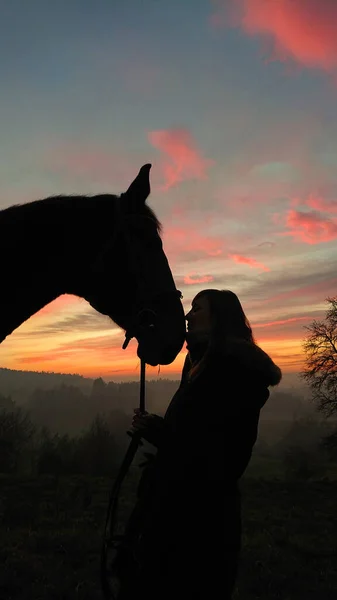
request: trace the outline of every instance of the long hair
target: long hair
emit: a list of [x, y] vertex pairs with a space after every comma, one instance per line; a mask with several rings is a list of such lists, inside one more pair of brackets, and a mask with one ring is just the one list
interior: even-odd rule
[[243, 309], [238, 297], [235, 293], [229, 290], [206, 289], [201, 291], [195, 296], [194, 301], [202, 296], [206, 296], [209, 304], [211, 321], [211, 328], [206, 351], [201, 359], [193, 364], [189, 353], [189, 364], [188, 379], [192, 380], [203, 370], [205, 366], [211, 359], [214, 354], [218, 352], [224, 352], [228, 340], [232, 338], [239, 339], [252, 344], [256, 344], [253, 334], [252, 329]]

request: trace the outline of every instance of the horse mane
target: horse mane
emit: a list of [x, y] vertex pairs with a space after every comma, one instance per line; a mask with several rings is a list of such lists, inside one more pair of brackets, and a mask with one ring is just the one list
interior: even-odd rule
[[69, 216], [74, 215], [78, 216], [82, 212], [99, 211], [99, 206], [108, 205], [115, 214], [121, 210], [124, 214], [145, 216], [155, 223], [158, 235], [162, 234], [162, 225], [155, 214], [151, 207], [146, 204], [140, 204], [139, 208], [129, 204], [126, 197], [110, 194], [82, 195], [77, 195], [52, 195], [48, 197], [31, 201], [26, 203], [15, 204], [0, 211], [0, 216], [7, 217], [15, 219], [20, 212], [24, 218], [28, 214], [33, 217], [36, 216], [37, 221], [41, 215], [41, 208], [48, 209], [53, 209], [59, 205], [69, 210]]

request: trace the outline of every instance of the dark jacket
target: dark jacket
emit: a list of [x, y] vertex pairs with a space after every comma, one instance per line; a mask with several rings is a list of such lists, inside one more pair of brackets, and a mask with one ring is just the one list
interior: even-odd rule
[[[143, 522], [141, 542], [138, 553], [145, 572], [160, 573], [158, 581], [166, 581], [164, 587], [168, 589], [168, 580], [173, 594], [175, 582], [184, 580], [193, 597], [189, 583], [196, 570], [200, 572], [194, 593], [205, 591], [210, 579], [214, 582], [214, 589], [221, 582], [224, 597], [226, 585], [232, 590], [234, 583], [241, 536], [241, 517], [239, 489], [237, 483], [249, 463], [257, 436], [260, 411], [270, 395], [268, 387], [278, 384], [281, 379], [281, 372], [266, 353], [256, 346], [239, 340], [232, 340], [224, 352], [215, 355], [195, 380], [190, 381], [186, 375], [189, 357], [186, 358], [182, 381], [165, 414], [163, 430], [147, 491], [144, 495], [146, 516]], [[193, 359], [205, 349], [195, 348], [190, 351]], [[222, 575], [216, 582], [215, 572]], [[204, 573], [204, 589], [200, 573]]]

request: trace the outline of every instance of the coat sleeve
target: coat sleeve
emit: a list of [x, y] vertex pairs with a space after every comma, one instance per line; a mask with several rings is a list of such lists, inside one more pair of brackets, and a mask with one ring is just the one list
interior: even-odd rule
[[270, 394], [268, 389], [242, 377], [237, 379], [234, 367], [226, 370], [228, 375], [224, 377], [224, 371], [218, 368], [209, 368], [192, 383], [187, 386], [181, 409], [177, 414], [173, 434], [167, 448], [169, 454], [168, 460], [171, 464], [171, 477], [180, 479], [185, 485], [191, 485], [201, 479], [211, 485], [230, 480], [236, 480], [240, 478], [248, 465], [257, 436], [260, 409]]
[[200, 530], [215, 530], [224, 517], [224, 506], [231, 507], [236, 503], [236, 481], [241, 477], [249, 462], [254, 444], [256, 440], [262, 394], [266, 395], [269, 391], [262, 387], [254, 386], [251, 381], [242, 377], [238, 380], [232, 369], [208, 369], [192, 383], [182, 386], [170, 413], [168, 432], [164, 444], [159, 448], [154, 471], [154, 485], [151, 489], [150, 499], [150, 509], [147, 514], [146, 526], [150, 539], [167, 538], [179, 531], [179, 540], [184, 530], [186, 540], [197, 523]]

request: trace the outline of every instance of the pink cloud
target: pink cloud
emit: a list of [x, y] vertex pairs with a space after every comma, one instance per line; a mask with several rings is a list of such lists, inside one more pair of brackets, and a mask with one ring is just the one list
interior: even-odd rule
[[296, 317], [280, 320], [272, 321], [264, 323], [256, 323], [252, 326], [255, 328], [276, 327], [274, 326], [284, 325], [292, 323], [298, 323], [296, 322], [307, 320], [305, 321], [311, 320], [311, 317], [307, 316], [303, 317]]
[[[50, 353], [31, 355], [33, 356], [23, 356], [18, 358], [17, 361], [18, 365], [42, 364], [55, 361], [59, 357], [59, 353], [49, 352]], [[68, 351], [69, 352], [62, 351], [62, 360], [67, 358], [71, 359], [73, 356], [73, 351]], [[74, 351], [76, 351], [75, 347]]]
[[308, 244], [317, 244], [331, 241], [337, 238], [337, 219], [329, 219], [323, 216], [318, 212], [313, 210], [305, 212], [291, 209], [287, 213], [285, 217], [285, 223], [289, 230], [284, 232], [279, 233], [279, 235], [286, 236], [291, 236], [297, 241], [304, 242]]
[[164, 231], [165, 241], [165, 246], [171, 255], [182, 257], [189, 255], [193, 257], [198, 256], [208, 256], [212, 257], [221, 256], [224, 250], [224, 242], [223, 238], [216, 236], [208, 236], [197, 229], [202, 226], [191, 222], [191, 224], [184, 226], [180, 226], [170, 225], [166, 227]]
[[196, 284], [213, 282], [214, 280], [213, 276], [211, 275], [207, 275], [201, 276], [192, 273], [184, 277], [184, 283], [187, 285], [192, 285]]
[[307, 206], [308, 206], [315, 210], [326, 213], [330, 213], [332, 214], [337, 213], [337, 200], [331, 200], [325, 199], [321, 197], [315, 196], [310, 196], [307, 201]]
[[252, 258], [246, 257], [236, 254], [230, 254], [228, 255], [232, 260], [233, 258], [234, 262], [239, 263], [246, 264], [252, 268], [260, 269], [269, 273], [270, 269], [261, 263]]
[[258, 304], [267, 304], [280, 302], [281, 300], [284, 306], [284, 301], [297, 299], [297, 298], [307, 303], [312, 302], [312, 303], [321, 302], [323, 298], [333, 295], [333, 290], [335, 290], [337, 286], [337, 278], [328, 279], [328, 278], [316, 283], [289, 290], [273, 296], [266, 298], [266, 300], [260, 300]]
[[263, 35], [273, 43], [273, 50], [271, 58], [283, 61], [291, 59], [307, 67], [314, 67], [329, 71], [336, 69], [337, 65], [337, 37], [336, 33], [337, 13], [337, 3], [333, 0], [230, 0], [231, 13], [225, 11], [225, 2], [216, 2], [217, 9], [212, 20], [214, 25], [224, 24], [224, 15], [226, 12], [226, 23], [239, 25], [249, 36]]
[[148, 133], [148, 138], [151, 144], [165, 155], [161, 167], [163, 172], [164, 182], [162, 189], [167, 190], [172, 187], [185, 180], [198, 179], [203, 180], [207, 178], [207, 170], [214, 162], [205, 158], [204, 159], [191, 134], [186, 129], [170, 129], [168, 130], [162, 130], [152, 131]]

